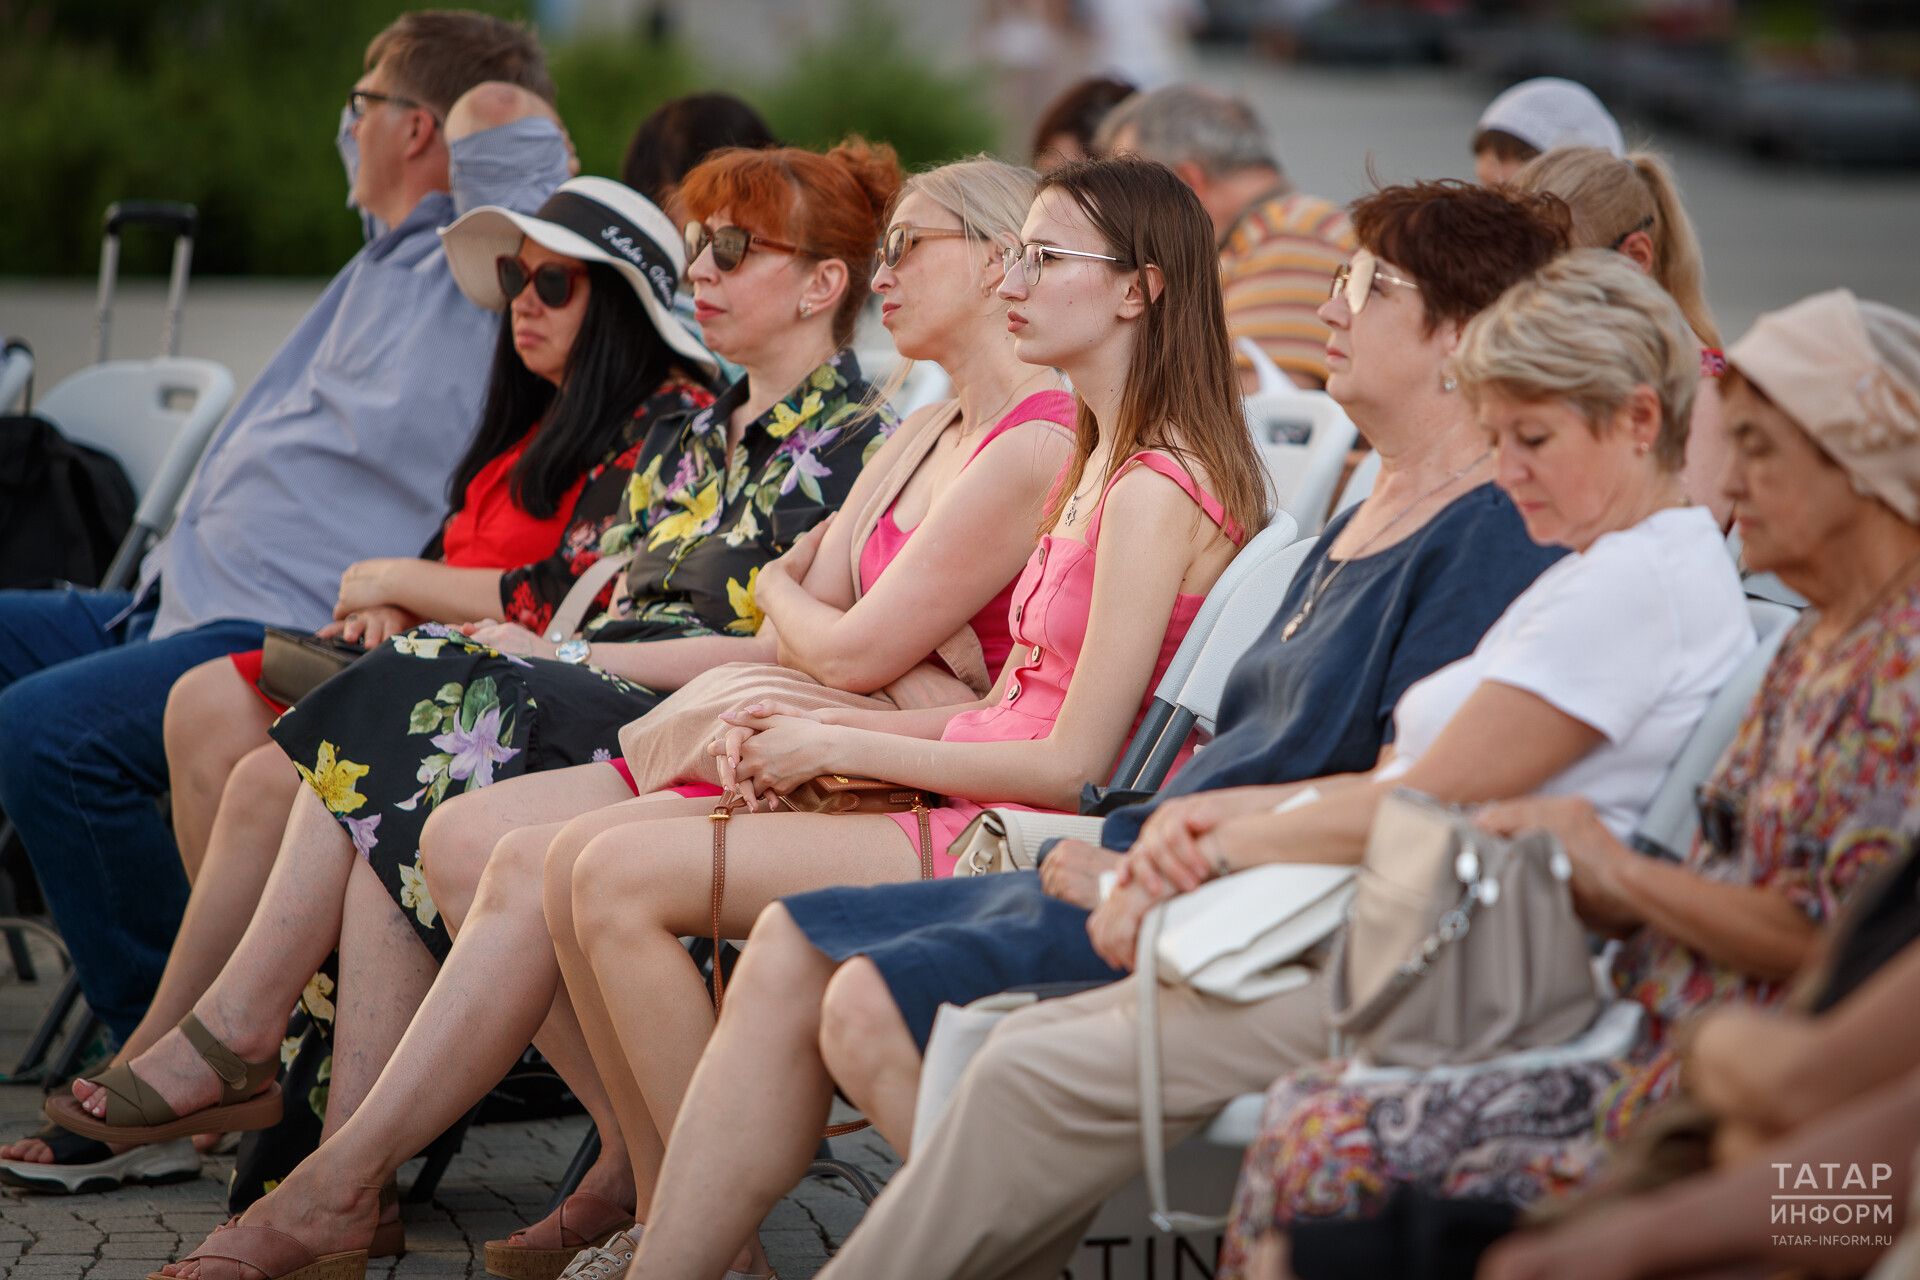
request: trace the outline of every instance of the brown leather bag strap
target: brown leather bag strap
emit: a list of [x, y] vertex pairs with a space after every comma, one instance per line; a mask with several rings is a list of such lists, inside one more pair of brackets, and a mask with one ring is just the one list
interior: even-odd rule
[[913, 808], [918, 821], [921, 880], [931, 880], [934, 876], [934, 869], [930, 812], [926, 804], [916, 801]]
[[722, 1006], [724, 993], [721, 957], [721, 915], [724, 898], [726, 871], [726, 831], [734, 811], [745, 803], [738, 795], [727, 794], [709, 815], [712, 829], [711, 913], [712, 971], [713, 1001], [717, 1018]]

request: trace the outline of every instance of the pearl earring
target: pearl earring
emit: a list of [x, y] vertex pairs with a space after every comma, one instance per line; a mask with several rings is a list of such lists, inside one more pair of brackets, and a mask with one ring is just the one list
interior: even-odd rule
[[811, 302], [802, 302], [799, 309], [800, 314], [803, 318], [807, 318], [811, 316], [813, 309]]
[[1444, 393], [1453, 393], [1457, 388], [1457, 381], [1452, 375], [1443, 375], [1441, 381], [1441, 388]]

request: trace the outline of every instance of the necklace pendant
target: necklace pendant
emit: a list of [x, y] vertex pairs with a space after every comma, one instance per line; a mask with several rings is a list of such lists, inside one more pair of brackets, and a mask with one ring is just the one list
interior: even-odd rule
[[1281, 637], [1282, 642], [1290, 641], [1302, 626], [1306, 616], [1304, 612], [1296, 615], [1286, 623], [1282, 630]]

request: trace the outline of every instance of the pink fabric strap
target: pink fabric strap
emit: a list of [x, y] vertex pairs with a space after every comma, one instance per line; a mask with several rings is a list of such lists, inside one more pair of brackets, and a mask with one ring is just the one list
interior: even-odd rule
[[976, 446], [963, 466], [970, 465], [976, 456], [1003, 433], [1015, 426], [1035, 421], [1051, 422], [1071, 434], [1073, 428], [1075, 405], [1073, 397], [1066, 392], [1054, 389], [1034, 393], [1023, 399], [994, 424]]
[[1177, 484], [1228, 537], [1237, 544], [1243, 541], [1243, 534], [1233, 522], [1227, 518], [1224, 508], [1217, 499], [1201, 488], [1185, 468], [1168, 456], [1154, 451], [1144, 451], [1130, 456], [1115, 472], [1104, 488], [1089, 521], [1086, 543], [1090, 549], [1097, 548], [1099, 530], [1106, 500], [1115, 484], [1135, 466], [1144, 466]]

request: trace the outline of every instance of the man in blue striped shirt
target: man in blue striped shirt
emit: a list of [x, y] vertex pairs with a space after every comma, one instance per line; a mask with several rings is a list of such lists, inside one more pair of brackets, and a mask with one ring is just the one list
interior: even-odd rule
[[476, 425], [499, 321], [466, 301], [453, 283], [435, 230], [475, 204], [502, 204], [532, 212], [568, 174], [570, 151], [550, 104], [553, 91], [538, 44], [525, 28], [476, 13], [407, 13], [374, 40], [349, 98], [349, 133], [359, 152], [352, 199], [382, 229], [339, 273], [212, 439], [171, 531], [146, 557], [136, 592], [68, 590], [0, 594], [0, 806], [18, 827], [93, 1008], [122, 1039], [142, 1016], [167, 957], [188, 893], [177, 849], [155, 802], [168, 785], [161, 727], [171, 684], [195, 664], [261, 645], [263, 623], [312, 630], [329, 621], [341, 571], [357, 559], [413, 552], [429, 539], [445, 507], [447, 482]]

